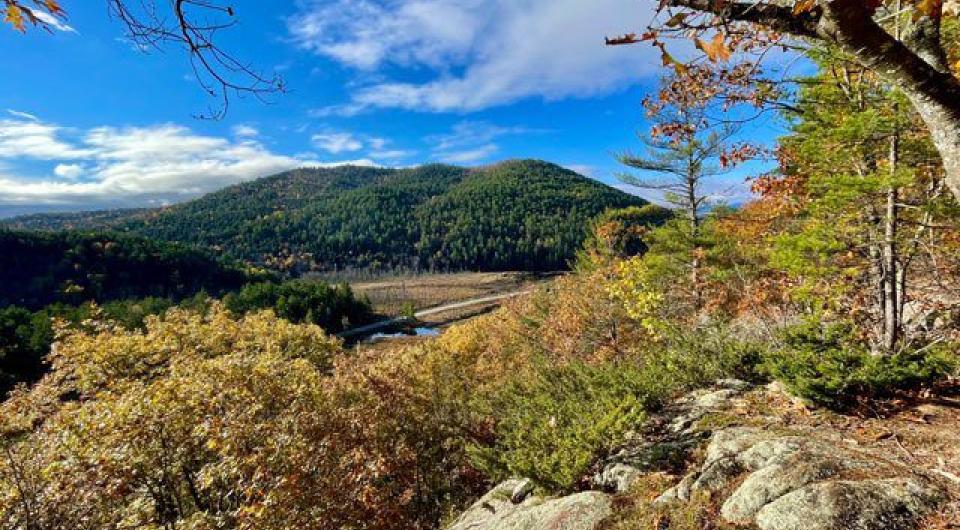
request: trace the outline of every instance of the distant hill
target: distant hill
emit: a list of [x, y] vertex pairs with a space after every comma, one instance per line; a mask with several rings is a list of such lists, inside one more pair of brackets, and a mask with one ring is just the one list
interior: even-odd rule
[[62, 215], [47, 214], [19, 217], [4, 223], [21, 229], [110, 228], [164, 241], [188, 243], [216, 250], [224, 255], [281, 270], [298, 272], [352, 268], [378, 269], [409, 268], [440, 270], [543, 270], [564, 268], [584, 240], [589, 219], [608, 209], [647, 204], [643, 200], [549, 163], [524, 159], [481, 168], [465, 168], [443, 165], [429, 165], [406, 169], [351, 167], [300, 169], [229, 187], [183, 204], [156, 210], [124, 210]]
[[206, 252], [176, 244], [160, 242], [125, 234], [66, 232], [46, 233], [15, 231], [0, 229], [0, 308], [13, 305], [35, 310], [53, 303], [75, 304], [88, 300], [107, 301], [151, 296], [178, 299], [190, 296], [202, 290], [214, 295], [237, 289], [250, 279], [240, 267], [226, 265]]

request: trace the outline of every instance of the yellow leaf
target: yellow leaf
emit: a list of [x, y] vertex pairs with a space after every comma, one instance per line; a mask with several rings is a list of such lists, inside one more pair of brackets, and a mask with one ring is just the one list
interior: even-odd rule
[[797, 0], [794, 5], [793, 10], [793, 14], [796, 15], [807, 12], [811, 11], [816, 4], [816, 0]]
[[688, 68], [684, 64], [677, 60], [663, 48], [661, 48], [662, 56], [662, 62], [663, 66], [672, 66], [677, 72], [681, 74], [686, 72]]
[[6, 11], [5, 22], [10, 24], [19, 31], [25, 32], [25, 28], [23, 14], [21, 8], [15, 5], [8, 5]]
[[712, 62], [726, 61], [730, 59], [731, 55], [731, 51], [727, 45], [724, 36], [718, 32], [710, 42], [705, 41], [701, 39], [696, 39], [696, 44], [697, 48], [703, 51]]
[[915, 7], [914, 20], [924, 17], [935, 17], [940, 13], [943, 4], [942, 0], [917, 0]]

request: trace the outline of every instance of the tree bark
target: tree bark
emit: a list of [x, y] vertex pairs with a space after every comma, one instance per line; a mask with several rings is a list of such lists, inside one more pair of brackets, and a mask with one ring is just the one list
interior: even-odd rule
[[[884, 233], [882, 257], [883, 261], [882, 289], [883, 293], [883, 316], [884, 322], [883, 345], [885, 352], [892, 352], [900, 338], [901, 322], [899, 307], [900, 296], [899, 291], [901, 273], [896, 242], [897, 235], [898, 213], [897, 209], [898, 191], [894, 184], [888, 188], [884, 227]], [[891, 166], [891, 173], [895, 172], [898, 155], [898, 148], [899, 138], [895, 133], [891, 138], [890, 158]]]
[[700, 272], [701, 265], [700, 258], [701, 249], [698, 243], [700, 232], [700, 223], [699, 200], [697, 194], [697, 184], [700, 178], [699, 168], [693, 161], [688, 159], [688, 172], [686, 178], [686, 197], [691, 234], [693, 241], [693, 252], [691, 264], [691, 285], [694, 292], [695, 308], [699, 311], [703, 306], [703, 295], [701, 287]]
[[913, 48], [888, 33], [873, 20], [870, 12], [861, 0], [834, 0], [828, 3], [816, 29], [818, 37], [836, 44], [903, 91], [926, 124], [943, 162], [947, 184], [955, 196], [960, 200], [960, 82], [948, 69], [939, 40], [939, 19], [924, 17], [918, 21], [905, 39]]

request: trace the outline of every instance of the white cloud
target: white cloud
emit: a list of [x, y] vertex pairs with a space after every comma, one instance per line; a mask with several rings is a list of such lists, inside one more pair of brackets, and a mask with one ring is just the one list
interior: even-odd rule
[[0, 158], [22, 157], [45, 160], [59, 160], [88, 157], [93, 152], [88, 149], [79, 148], [59, 138], [64, 129], [55, 125], [40, 122], [34, 117], [25, 119], [0, 119]]
[[73, 180], [79, 178], [85, 171], [83, 166], [79, 164], [57, 164], [54, 169], [54, 174], [59, 177]]
[[364, 144], [351, 133], [322, 133], [320, 134], [314, 134], [311, 138], [313, 145], [330, 153], [337, 154], [344, 152], [352, 152], [361, 150]]
[[411, 157], [416, 154], [416, 151], [410, 150], [390, 148], [391, 141], [383, 138], [373, 137], [366, 140], [370, 151], [370, 156], [375, 159], [382, 160], [394, 160]]
[[490, 157], [500, 149], [495, 140], [505, 136], [539, 133], [547, 132], [545, 131], [520, 127], [505, 127], [477, 121], [463, 121], [454, 125], [448, 133], [427, 136], [424, 140], [427, 144], [431, 145], [433, 158], [448, 163], [474, 163]]
[[583, 164], [565, 164], [564, 167], [581, 175], [593, 178], [598, 178], [598, 173], [596, 168], [592, 166]]
[[376, 80], [357, 89], [348, 103], [313, 111], [319, 114], [353, 114], [368, 107], [390, 107], [435, 111], [472, 111], [537, 96], [549, 100], [571, 97], [586, 97], [625, 88], [642, 76], [659, 72], [656, 53], [649, 47], [605, 47], [603, 37], [635, 31], [652, 17], [652, 3], [629, 0], [345, 0], [327, 1], [313, 0], [287, 22], [293, 40], [302, 47], [363, 72], [380, 72], [388, 65], [414, 71], [429, 70], [433, 77], [422, 83], [401, 82], [371, 75]]
[[77, 33], [77, 32], [74, 28], [67, 24], [61, 19], [50, 14], [40, 9], [35, 9], [31, 11], [40, 21], [59, 31]]
[[259, 136], [259, 130], [254, 127], [247, 125], [241, 124], [233, 127], [232, 132], [234, 136], [242, 138], [251, 138]]
[[15, 175], [8, 163], [0, 174], [0, 205], [29, 205], [54, 204], [66, 207], [96, 207], [100, 205], [130, 205], [171, 202], [185, 199], [230, 185], [301, 166], [377, 165], [368, 158], [322, 163], [307, 157], [290, 156], [274, 153], [253, 139], [245, 138], [236, 141], [220, 137], [201, 135], [181, 126], [169, 124], [146, 127], [101, 127], [77, 132], [75, 141], [63, 139], [61, 133], [69, 130], [53, 124], [30, 121], [0, 120], [0, 159], [17, 160], [34, 159], [58, 161], [48, 175]]
[[437, 159], [443, 162], [454, 164], [461, 164], [474, 163], [486, 159], [494, 154], [498, 151], [498, 146], [494, 144], [488, 144], [472, 149], [456, 151], [449, 151], [440, 153], [436, 155]]
[[14, 117], [28, 120], [33, 121], [39, 121], [38, 117], [32, 114], [24, 112], [11, 109], [7, 109], [7, 112]]

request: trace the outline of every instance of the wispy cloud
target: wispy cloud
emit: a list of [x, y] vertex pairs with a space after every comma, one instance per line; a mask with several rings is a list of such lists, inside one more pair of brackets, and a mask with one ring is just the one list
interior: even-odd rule
[[456, 124], [446, 133], [427, 136], [423, 141], [432, 147], [432, 157], [437, 160], [448, 163], [473, 163], [488, 159], [499, 151], [499, 147], [495, 140], [505, 136], [541, 133], [546, 131], [521, 127], [510, 127], [475, 121], [463, 121]]
[[333, 154], [338, 154], [344, 152], [352, 152], [361, 150], [364, 144], [351, 133], [323, 133], [321, 134], [315, 134], [311, 137], [311, 141], [315, 147], [326, 151]]
[[74, 28], [67, 24], [61, 19], [54, 16], [40, 9], [33, 9], [33, 14], [38, 19], [53, 28], [59, 31], [65, 32], [78, 33]]
[[234, 136], [241, 138], [253, 138], [259, 136], [259, 130], [252, 126], [243, 124], [234, 126], [231, 130]]
[[413, 150], [391, 148], [392, 142], [387, 139], [375, 137], [368, 140], [369, 154], [372, 158], [379, 160], [395, 160], [412, 157], [417, 153]]
[[60, 126], [39, 122], [33, 115], [22, 119], [0, 119], [0, 158], [30, 158], [44, 160], [57, 160], [86, 157], [94, 153], [90, 149], [79, 147], [60, 138], [63, 130]]
[[564, 167], [581, 175], [593, 178], [597, 178], [599, 176], [596, 168], [592, 166], [583, 164], [565, 164]]
[[311, 158], [274, 153], [248, 135], [240, 135], [237, 140], [198, 134], [183, 126], [167, 124], [144, 127], [99, 127], [83, 131], [25, 118], [18, 120], [0, 120], [0, 160], [23, 162], [30, 160], [57, 162], [45, 174], [30, 170], [14, 171], [9, 163], [0, 168], [0, 205], [58, 204], [67, 207], [94, 207], [104, 204], [140, 205], [181, 200], [243, 181], [302, 166], [375, 165], [368, 157], [324, 163]]
[[38, 117], [32, 114], [25, 112], [15, 110], [11, 109], [7, 109], [7, 112], [11, 115], [17, 118], [24, 119], [32, 121], [39, 121]]
[[487, 144], [477, 148], [439, 153], [436, 158], [442, 162], [454, 164], [466, 164], [479, 162], [487, 159], [496, 153], [499, 149], [497, 145], [493, 144]]
[[[550, 100], [569, 97], [586, 97], [623, 89], [644, 75], [656, 73], [659, 68], [654, 52], [645, 47], [604, 47], [603, 36], [633, 31], [652, 17], [652, 3], [627, 0], [410, 0], [312, 0], [287, 21], [290, 34], [299, 46], [355, 69], [367, 82], [355, 90], [349, 102], [313, 111], [317, 115], [350, 115], [372, 107], [391, 107], [431, 111], [473, 111], [534, 96]], [[393, 80], [384, 76], [398, 69], [433, 72], [432, 79], [416, 83]]]

